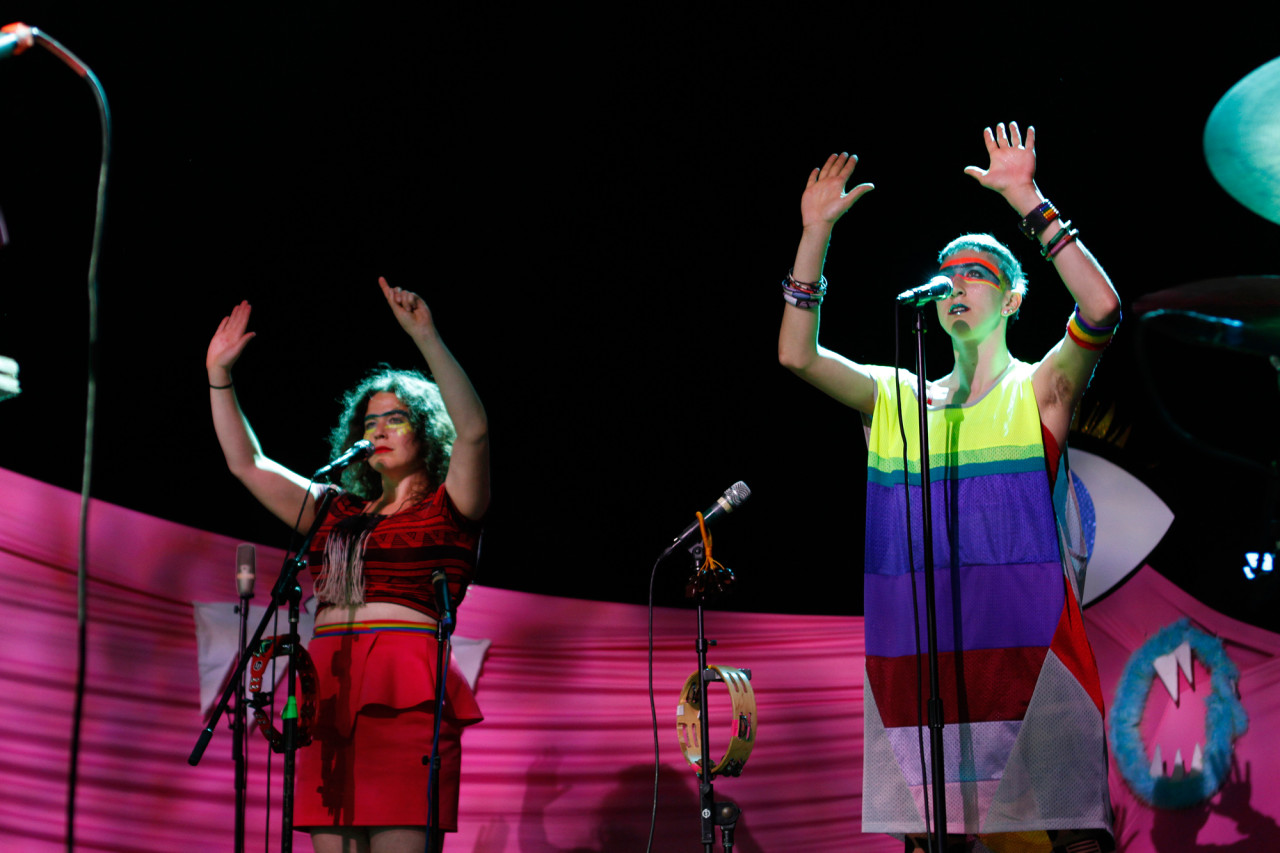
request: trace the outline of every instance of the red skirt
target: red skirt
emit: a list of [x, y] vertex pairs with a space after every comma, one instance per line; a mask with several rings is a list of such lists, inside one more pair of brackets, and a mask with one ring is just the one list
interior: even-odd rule
[[[317, 668], [318, 718], [312, 731], [313, 743], [298, 752], [294, 823], [298, 829], [362, 826], [426, 826], [428, 770], [422, 759], [430, 754], [434, 715], [435, 672], [437, 651], [435, 636], [416, 623], [381, 622], [323, 627], [307, 647]], [[457, 828], [461, 728], [483, 719], [472, 691], [451, 660], [446, 681], [446, 708], [441, 721], [440, 828], [451, 831]]]

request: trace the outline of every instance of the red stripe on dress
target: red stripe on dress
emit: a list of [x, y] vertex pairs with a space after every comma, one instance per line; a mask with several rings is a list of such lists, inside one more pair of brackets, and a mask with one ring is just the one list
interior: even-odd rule
[[1063, 610], [1050, 648], [1079, 682], [1092, 699], [1100, 714], [1105, 716], [1103, 696], [1096, 661], [1088, 639], [1072, 585], [1064, 579], [1065, 593]]
[[[981, 649], [939, 654], [939, 678], [945, 724], [1023, 719], [1047, 652], [1046, 647], [1017, 647], [1000, 649]], [[916, 725], [928, 719], [924, 703], [929, 694], [928, 661], [921, 656], [921, 685], [924, 696], [917, 711], [917, 659], [915, 654], [891, 658], [868, 656], [866, 660], [868, 681], [874, 690], [874, 698], [884, 726], [888, 728]], [[961, 691], [958, 687], [961, 670], [966, 689]]]

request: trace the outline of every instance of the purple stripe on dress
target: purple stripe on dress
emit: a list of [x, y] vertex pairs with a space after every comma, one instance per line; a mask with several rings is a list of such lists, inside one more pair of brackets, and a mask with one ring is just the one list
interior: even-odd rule
[[[1001, 721], [945, 726], [943, 730], [943, 764], [945, 781], [986, 781], [1000, 779], [1022, 725], [1020, 721]], [[930, 783], [929, 733], [926, 729], [924, 739], [924, 756], [925, 774], [923, 778], [917, 728], [887, 728], [886, 733], [907, 784], [913, 786]]]
[[[1047, 481], [1043, 472], [997, 475], [932, 484], [935, 565], [952, 565], [952, 538], [962, 528], [964, 537], [957, 545], [958, 565], [1058, 562], [1057, 533]], [[908, 564], [906, 543], [901, 533], [905, 519], [903, 486], [887, 487], [868, 484], [865, 568], [869, 574], [903, 574]], [[919, 524], [922, 500], [920, 487], [911, 487], [913, 556], [917, 569], [923, 566], [922, 539]], [[973, 523], [974, 517], [981, 519], [981, 523]]]
[[[951, 570], [938, 570], [935, 576], [939, 651], [955, 651], [955, 613], [960, 613], [963, 648], [1049, 647], [1063, 609], [1063, 571], [1055, 556], [1053, 563], [1004, 566], [973, 566], [960, 569], [958, 590], [953, 590]], [[911, 575], [865, 575], [864, 584], [866, 654], [887, 657], [916, 654], [917, 647], [912, 630]], [[925, 605], [923, 573], [916, 576], [921, 645], [925, 645]]]

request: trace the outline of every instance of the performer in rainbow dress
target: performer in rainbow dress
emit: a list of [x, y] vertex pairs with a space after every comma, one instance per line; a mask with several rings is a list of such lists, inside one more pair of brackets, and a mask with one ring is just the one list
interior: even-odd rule
[[[1026, 278], [1013, 252], [988, 234], [969, 234], [952, 241], [938, 254], [939, 272], [952, 280], [952, 294], [937, 302], [938, 321], [953, 343], [952, 372], [923, 386], [927, 402], [943, 730], [948, 849], [992, 850], [1001, 853], [1060, 850], [1082, 853], [1113, 850], [1102, 694], [1079, 608], [1084, 552], [1063, 450], [1074, 410], [1119, 319], [1119, 297], [1073, 227], [1041, 193], [1035, 178], [1034, 128], [1023, 138], [1016, 123], [984, 130], [989, 166], [964, 169], [982, 185], [1001, 194], [1022, 219], [1019, 226], [1056, 270], [1077, 304], [1063, 337], [1035, 364], [1010, 356], [1005, 333], [1026, 296]], [[818, 345], [819, 313], [826, 287], [822, 272], [832, 227], [872, 185], [863, 183], [845, 191], [858, 158], [835, 153], [810, 176], [801, 204], [804, 229], [793, 269], [783, 284], [785, 305], [778, 350], [781, 363], [829, 395], [862, 413], [869, 443], [865, 583], [866, 644], [863, 830], [903, 836], [907, 850], [924, 849], [930, 783], [925, 711], [929, 688], [921, 657], [926, 650], [917, 382], [910, 372], [856, 363]]]

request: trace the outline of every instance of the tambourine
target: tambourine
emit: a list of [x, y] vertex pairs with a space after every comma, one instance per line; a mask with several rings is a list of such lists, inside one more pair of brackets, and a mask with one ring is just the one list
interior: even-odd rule
[[[722, 680], [729, 692], [732, 704], [732, 714], [729, 743], [723, 758], [712, 768], [711, 775], [739, 776], [754, 746], [756, 735], [756, 704], [748, 670], [710, 665], [708, 668], [719, 676], [708, 680]], [[677, 731], [685, 758], [695, 770], [700, 770], [702, 745], [701, 740], [700, 718], [703, 701], [699, 694], [699, 679], [696, 670], [685, 682], [677, 709]]]
[[312, 738], [311, 731], [318, 716], [318, 675], [312, 659], [301, 643], [290, 642], [290, 637], [278, 637], [263, 638], [251, 659], [249, 687], [253, 695], [249, 703], [254, 709], [254, 721], [270, 744], [273, 751], [279, 753], [284, 751], [283, 733], [274, 727], [266, 710], [272, 699], [273, 690], [262, 690], [263, 676], [269, 664], [279, 655], [296, 655], [295, 664], [299, 682], [300, 701], [299, 705], [297, 746], [305, 746], [311, 743]]

